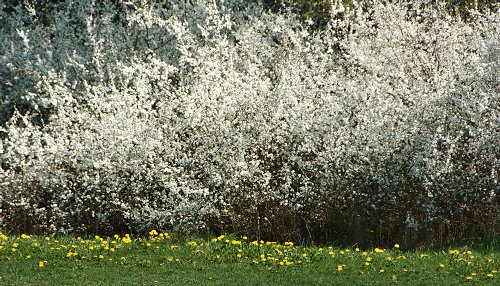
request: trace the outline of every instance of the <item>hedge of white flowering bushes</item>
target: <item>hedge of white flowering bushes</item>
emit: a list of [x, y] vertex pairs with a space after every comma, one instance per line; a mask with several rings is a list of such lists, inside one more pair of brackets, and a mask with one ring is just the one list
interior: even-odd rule
[[112, 3], [88, 0], [63, 2], [42, 24], [33, 8], [20, 6], [15, 13], [0, 12], [0, 156], [1, 218], [4, 229], [15, 231], [89, 233], [141, 232], [151, 229], [173, 229], [183, 231], [234, 231], [275, 239], [339, 239], [401, 243], [432, 242], [495, 234], [499, 224], [498, 176], [499, 166], [499, 98], [500, 14], [491, 12], [471, 13], [475, 16], [467, 21], [449, 15], [438, 5], [412, 5], [379, 1], [368, 7], [357, 5], [347, 10], [338, 5], [333, 7], [331, 19], [325, 29], [315, 30], [290, 13], [273, 14], [245, 1], [169, 1], [151, 6], [143, 1]]

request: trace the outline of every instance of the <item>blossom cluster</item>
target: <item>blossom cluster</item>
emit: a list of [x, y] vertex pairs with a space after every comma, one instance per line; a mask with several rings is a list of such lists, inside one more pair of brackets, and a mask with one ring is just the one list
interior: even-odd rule
[[112, 233], [116, 231], [141, 232], [155, 228], [195, 231], [200, 229], [242, 231], [285, 240], [305, 236], [350, 238], [360, 242], [374, 239], [447, 240], [469, 235], [489, 235], [498, 223], [499, 93], [498, 89], [500, 13], [472, 11], [468, 22], [451, 16], [440, 5], [407, 5], [377, 0], [370, 6], [332, 7], [329, 24], [318, 30], [289, 13], [273, 14], [260, 6], [237, 0], [197, 1], [175, 1], [164, 4], [149, 4], [144, 1], [110, 3], [89, 1], [64, 2], [47, 23], [40, 24], [29, 4], [8, 15], [0, 8], [0, 174], [1, 221], [8, 228], [32, 232]]

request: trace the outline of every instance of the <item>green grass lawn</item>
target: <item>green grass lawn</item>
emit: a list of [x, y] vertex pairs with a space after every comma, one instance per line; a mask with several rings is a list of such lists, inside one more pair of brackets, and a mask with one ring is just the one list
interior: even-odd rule
[[303, 247], [286, 242], [281, 244], [272, 242], [251, 241], [243, 237], [228, 236], [209, 239], [189, 239], [153, 232], [147, 238], [118, 237], [82, 239], [73, 237], [6, 236], [0, 233], [0, 285], [231, 285], [401, 285], [493, 285], [498, 284], [499, 257], [495, 241], [482, 245], [422, 251], [402, 251], [396, 246], [390, 249], [359, 249], [355, 247], [315, 246]]

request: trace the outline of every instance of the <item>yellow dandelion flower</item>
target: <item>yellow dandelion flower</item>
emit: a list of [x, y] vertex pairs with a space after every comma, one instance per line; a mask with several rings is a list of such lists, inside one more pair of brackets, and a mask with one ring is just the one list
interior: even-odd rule
[[21, 238], [24, 239], [28, 239], [32, 236], [25, 234], [21, 234]]
[[446, 266], [444, 264], [440, 263], [439, 266], [440, 268], [444, 268]]
[[343, 266], [342, 265], [338, 265], [337, 267], [337, 271], [339, 271], [339, 272], [343, 270]]
[[472, 276], [468, 276], [467, 275], [466, 280], [471, 280], [474, 278]]
[[365, 261], [370, 262], [373, 260], [372, 257], [368, 256], [365, 260]]
[[494, 274], [490, 273], [489, 272], [486, 276], [490, 278], [494, 277]]
[[380, 273], [384, 273], [386, 271], [384, 269], [380, 269], [379, 272]]
[[356, 252], [359, 252], [360, 250], [357, 246], [355, 249]]
[[375, 248], [375, 252], [377, 253], [381, 253], [385, 251], [384, 250], [379, 248]]
[[126, 235], [122, 238], [122, 242], [126, 244], [128, 244], [132, 242], [132, 240], [129, 235], [130, 234], [124, 234]]
[[400, 245], [399, 244], [395, 244], [394, 247], [394, 248], [399, 249], [400, 247]]
[[158, 234], [158, 232], [154, 229], [150, 231], [149, 234], [151, 236], [157, 236]]
[[46, 262], [44, 261], [39, 261], [38, 266], [40, 268], [44, 267]]

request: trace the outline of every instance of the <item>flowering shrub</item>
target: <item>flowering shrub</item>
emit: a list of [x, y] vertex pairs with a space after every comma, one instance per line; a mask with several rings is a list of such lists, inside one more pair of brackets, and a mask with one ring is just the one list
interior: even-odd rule
[[255, 5], [236, 0], [149, 5], [142, 2], [109, 4], [90, 1], [66, 2], [46, 25], [39, 24], [29, 6], [8, 17], [0, 16], [0, 139], [0, 176], [3, 224], [7, 228], [32, 232], [142, 232], [154, 228], [171, 228], [184, 231], [237, 231], [279, 239], [342, 237], [359, 241], [406, 241], [410, 246], [418, 240], [442, 242], [472, 235], [493, 234], [498, 224], [498, 171], [499, 91], [498, 87], [500, 18], [498, 13], [475, 12], [472, 22], [450, 17], [440, 6], [412, 8], [406, 5], [377, 2], [369, 9], [355, 5], [350, 9], [333, 6], [331, 19], [326, 28], [316, 32], [290, 14], [272, 14]]

